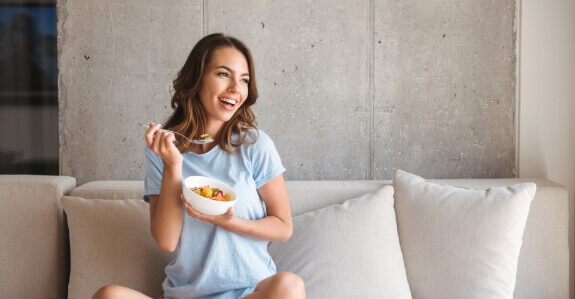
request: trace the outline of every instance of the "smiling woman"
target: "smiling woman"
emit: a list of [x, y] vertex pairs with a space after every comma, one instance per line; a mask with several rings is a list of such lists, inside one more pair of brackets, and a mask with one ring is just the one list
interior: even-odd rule
[[249, 76], [247, 63], [242, 53], [233, 48], [220, 48], [215, 50], [212, 61], [207, 65], [205, 74], [202, 80], [203, 82], [198, 94], [200, 101], [206, 112], [206, 131], [217, 139], [219, 131], [223, 124], [231, 119], [235, 113], [242, 105], [247, 97], [248, 93]]
[[[305, 298], [305, 288], [302, 278], [291, 272], [276, 272], [276, 266], [266, 248], [270, 241], [287, 241], [292, 235], [292, 218], [289, 199], [283, 176], [285, 169], [273, 142], [269, 136], [257, 128], [251, 106], [256, 102], [257, 94], [252, 56], [247, 47], [236, 38], [217, 33], [206, 36], [197, 43], [173, 83], [172, 107], [174, 111], [163, 126], [173, 132], [161, 129], [159, 124], [150, 123], [145, 135], [147, 145], [144, 201], [149, 202], [151, 232], [159, 248], [167, 252], [177, 251], [177, 257], [165, 267], [167, 276], [163, 284], [164, 295], [168, 298], [279, 298]], [[225, 206], [226, 210], [213, 213], [198, 210], [182, 199], [183, 179], [198, 176], [213, 179], [230, 188], [237, 196], [232, 206]], [[115, 284], [102, 287], [93, 298], [132, 297], [146, 297], [133, 290]], [[210, 134], [215, 142], [203, 144], [182, 143], [182, 138], [197, 139], [204, 134]]]
[[[205, 133], [210, 134], [225, 151], [232, 153], [232, 147], [240, 145], [246, 140], [232, 141], [231, 134], [238, 134], [255, 128], [255, 116], [251, 108], [255, 103], [258, 96], [253, 60], [250, 50], [242, 43], [236, 39], [217, 34], [201, 40], [193, 49], [184, 65], [173, 82], [173, 92], [171, 105], [174, 110], [172, 114], [165, 123], [164, 127], [195, 139]], [[219, 132], [214, 132], [219, 126], [209, 128], [208, 116], [219, 120], [223, 125]], [[200, 147], [178, 145], [179, 151], [198, 151]], [[217, 109], [208, 109], [208, 107], [222, 107]], [[204, 85], [202, 81], [211, 82]], [[214, 103], [207, 103], [210, 99]], [[205, 56], [205, 60], [200, 59]]]

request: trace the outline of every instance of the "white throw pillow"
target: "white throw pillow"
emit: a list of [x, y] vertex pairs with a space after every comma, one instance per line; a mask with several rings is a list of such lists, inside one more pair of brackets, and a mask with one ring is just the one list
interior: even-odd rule
[[412, 293], [414, 298], [513, 298], [518, 260], [524, 228], [536, 187], [535, 183], [526, 183], [480, 190], [441, 185], [427, 181], [420, 177], [397, 169], [394, 177], [395, 203], [399, 236]]
[[149, 205], [140, 199], [113, 200], [87, 199], [76, 197], [64, 196], [61, 200], [66, 216], [69, 230], [71, 267], [68, 291], [68, 298], [89, 298], [101, 287], [108, 284], [116, 284], [135, 289], [155, 298], [163, 294], [162, 283], [165, 277], [164, 267], [169, 263], [173, 256], [160, 250], [156, 245], [151, 235], [149, 227]]
[[348, 200], [340, 205], [333, 205], [300, 215], [293, 218], [293, 235], [286, 243], [270, 243], [269, 251], [277, 266], [278, 271], [289, 271], [297, 274], [305, 281], [307, 298], [412, 298], [407, 280], [403, 258], [399, 243], [394, 208], [393, 187], [388, 185], [372, 193]]

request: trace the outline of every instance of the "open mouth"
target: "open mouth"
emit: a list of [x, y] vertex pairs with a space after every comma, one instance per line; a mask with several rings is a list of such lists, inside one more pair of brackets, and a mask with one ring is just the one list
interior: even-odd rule
[[235, 106], [237, 103], [237, 101], [232, 99], [224, 98], [219, 98], [220, 102], [221, 102], [232, 107], [236, 107]]

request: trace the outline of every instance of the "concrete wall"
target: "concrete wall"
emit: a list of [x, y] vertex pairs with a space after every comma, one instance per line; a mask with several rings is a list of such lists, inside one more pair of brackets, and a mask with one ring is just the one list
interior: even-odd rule
[[239, 3], [228, 1], [129, 1], [60, 0], [58, 4], [59, 103], [60, 173], [77, 177], [79, 185], [91, 180], [123, 179], [138, 180], [143, 176], [143, 129], [138, 122], [163, 121], [170, 113], [168, 87], [194, 43], [206, 33], [224, 32], [237, 36], [251, 46], [255, 59], [261, 97], [255, 108], [260, 128], [272, 136], [287, 168], [286, 179], [391, 179], [394, 169], [399, 168], [430, 178], [511, 177], [516, 176], [516, 104], [515, 1], [378, 1], [360, 0], [272, 1], [250, 0]]

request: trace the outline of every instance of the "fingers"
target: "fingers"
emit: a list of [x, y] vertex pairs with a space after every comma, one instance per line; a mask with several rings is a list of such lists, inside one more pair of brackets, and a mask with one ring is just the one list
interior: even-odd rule
[[207, 215], [205, 215], [201, 213], [195, 209], [188, 203], [185, 200], [182, 195], [182, 197], [181, 197], [185, 207], [187, 214], [192, 217], [202, 221], [205, 222], [209, 222], [207, 218]]
[[175, 142], [175, 137], [173, 133], [164, 131], [165, 130], [159, 130], [155, 132], [154, 137], [153, 144], [160, 154], [160, 155], [164, 154], [168, 154], [171, 150], [175, 149], [174, 140]]
[[150, 121], [149, 126], [144, 135], [144, 137], [148, 146], [151, 148], [154, 140], [155, 133], [160, 130], [161, 125], [151, 122]]
[[190, 204], [186, 202], [182, 195], [181, 198], [184, 204], [186, 211], [188, 215], [201, 221], [211, 223], [224, 228], [226, 223], [235, 217], [235, 213], [233, 207], [230, 207], [224, 214], [220, 215], [207, 215], [200, 212], [193, 208]]
[[159, 155], [163, 157], [177, 149], [174, 145], [175, 137], [173, 133], [161, 129], [161, 125], [150, 122], [148, 130], [145, 132], [144, 137], [149, 148], [155, 152]]
[[234, 216], [235, 213], [233, 207], [230, 207], [226, 212], [224, 215], [229, 216]]
[[165, 130], [161, 130], [161, 125], [150, 122], [148, 130], [145, 133], [145, 139], [149, 147], [155, 147], [164, 143], [163, 145], [169, 145], [175, 141], [175, 137], [173, 133]]

